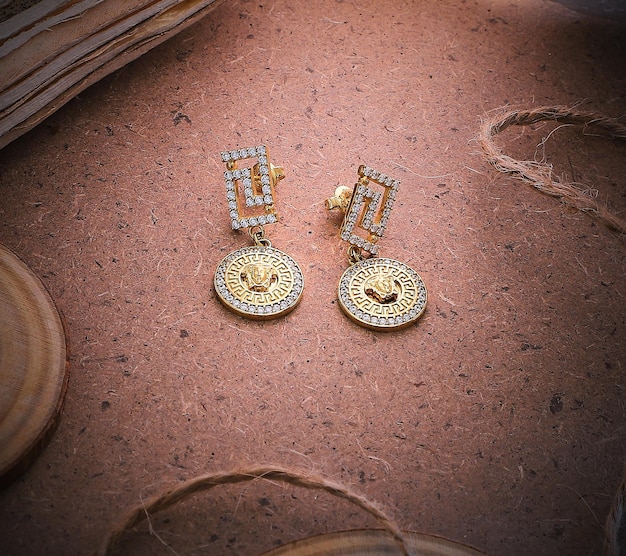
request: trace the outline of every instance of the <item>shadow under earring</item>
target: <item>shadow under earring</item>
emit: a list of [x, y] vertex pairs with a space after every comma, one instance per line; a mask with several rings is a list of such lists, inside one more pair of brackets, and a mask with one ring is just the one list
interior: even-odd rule
[[[219, 264], [215, 273], [214, 286], [218, 299], [230, 310], [244, 317], [261, 320], [273, 319], [287, 314], [297, 306], [303, 293], [304, 277], [298, 264], [287, 254], [272, 247], [270, 240], [265, 235], [265, 226], [278, 222], [278, 216], [274, 203], [276, 186], [284, 177], [283, 168], [270, 164], [267, 146], [261, 146], [222, 152], [220, 157], [227, 167], [224, 177], [232, 230], [247, 229], [253, 244], [228, 254]], [[239, 168], [242, 161], [248, 161], [248, 166]]]
[[340, 238], [349, 243], [348, 254], [350, 266], [343, 274], [339, 283], [338, 294], [339, 304], [348, 317], [360, 325], [373, 330], [389, 331], [407, 327], [416, 322], [425, 310], [427, 301], [427, 289], [419, 274], [407, 265], [394, 259], [378, 257], [378, 243], [386, 227], [401, 182], [363, 165], [358, 168], [358, 180], [352, 191], [344, 186], [337, 187], [334, 196], [325, 201], [327, 209], [340, 209], [345, 213], [340, 232]]

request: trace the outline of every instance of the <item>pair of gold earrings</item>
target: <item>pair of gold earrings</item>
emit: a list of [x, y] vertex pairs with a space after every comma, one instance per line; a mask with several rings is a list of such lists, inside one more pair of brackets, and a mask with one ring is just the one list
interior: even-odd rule
[[[231, 225], [234, 230], [247, 229], [253, 244], [230, 253], [219, 264], [215, 273], [214, 286], [217, 296], [227, 308], [244, 317], [267, 320], [285, 315], [299, 305], [304, 287], [304, 277], [300, 267], [291, 256], [273, 247], [265, 234], [265, 226], [279, 221], [274, 202], [276, 186], [285, 176], [283, 168], [270, 163], [268, 149], [264, 144], [254, 147], [222, 152], [221, 159], [227, 165], [224, 175]], [[349, 243], [348, 256], [350, 265], [340, 279], [338, 290], [339, 305], [349, 318], [367, 328], [377, 330], [396, 330], [414, 324], [426, 309], [427, 290], [419, 274], [407, 265], [394, 259], [378, 257], [378, 242], [383, 235], [401, 182], [362, 164], [358, 170], [358, 179], [353, 188], [339, 186], [332, 197], [326, 200], [326, 208], [343, 210], [344, 216], [340, 231], [340, 238]]]

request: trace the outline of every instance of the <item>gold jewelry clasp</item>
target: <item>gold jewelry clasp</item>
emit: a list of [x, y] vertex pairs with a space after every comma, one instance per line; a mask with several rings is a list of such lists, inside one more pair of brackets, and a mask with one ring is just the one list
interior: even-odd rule
[[[283, 166], [276, 166], [269, 162], [269, 176], [272, 189], [277, 185], [279, 181], [285, 178], [285, 174]], [[252, 178], [257, 186], [262, 186], [262, 176], [259, 163], [256, 163], [252, 168]]]
[[353, 190], [345, 186], [340, 185], [336, 189], [334, 195], [325, 201], [327, 210], [332, 210], [338, 208], [343, 212], [347, 212], [349, 206], [352, 199], [353, 194]]

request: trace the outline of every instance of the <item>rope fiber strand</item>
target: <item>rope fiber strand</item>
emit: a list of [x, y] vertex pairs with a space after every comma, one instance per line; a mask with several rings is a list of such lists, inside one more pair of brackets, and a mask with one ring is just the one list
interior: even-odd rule
[[309, 473], [303, 473], [272, 466], [263, 466], [236, 471], [202, 475], [183, 482], [163, 494], [157, 495], [131, 509], [118, 525], [108, 533], [98, 553], [99, 556], [107, 556], [112, 554], [125, 532], [149, 518], [150, 515], [164, 510], [197, 493], [209, 490], [218, 485], [233, 484], [261, 479], [281, 482], [310, 489], [320, 489], [340, 498], [347, 500], [377, 518], [393, 536], [403, 556], [411, 556], [410, 550], [401, 530], [397, 524], [372, 502], [341, 484]]
[[569, 182], [563, 182], [553, 175], [551, 165], [535, 161], [520, 161], [506, 155], [495, 145], [494, 137], [511, 126], [527, 126], [544, 121], [551, 121], [594, 129], [594, 134], [613, 139], [626, 139], [626, 125], [615, 119], [593, 112], [579, 111], [576, 107], [556, 106], [545, 106], [530, 110], [513, 110], [501, 113], [490, 120], [483, 122], [478, 139], [479, 144], [488, 162], [497, 170], [514, 178], [530, 184], [538, 190], [559, 199], [563, 202], [597, 219], [622, 235], [626, 233], [626, 222], [587, 194], [588, 189]]

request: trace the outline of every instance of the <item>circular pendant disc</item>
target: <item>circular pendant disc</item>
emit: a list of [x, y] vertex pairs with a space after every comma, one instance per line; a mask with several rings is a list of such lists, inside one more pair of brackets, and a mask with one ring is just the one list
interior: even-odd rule
[[362, 326], [376, 330], [396, 330], [413, 324], [425, 311], [427, 300], [427, 289], [422, 279], [415, 271], [405, 264], [392, 259], [374, 257], [355, 263], [343, 273], [339, 285], [339, 298], [340, 306], [348, 316]]
[[214, 287], [218, 297], [227, 308], [244, 317], [255, 319], [272, 319], [286, 314], [293, 310], [299, 303], [303, 292], [304, 280], [300, 267], [289, 255], [275, 248], [264, 246], [250, 246], [230, 253], [219, 263], [214, 280]]

